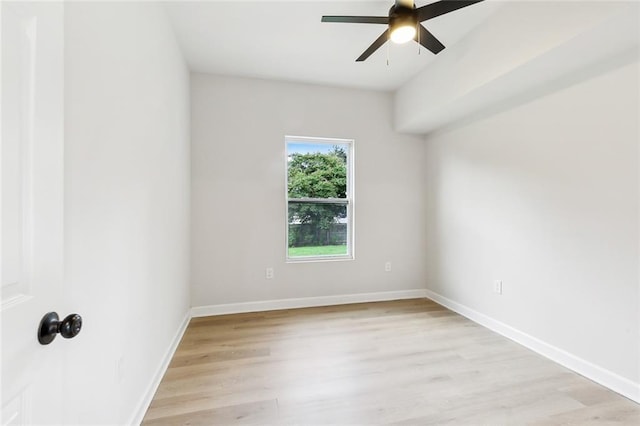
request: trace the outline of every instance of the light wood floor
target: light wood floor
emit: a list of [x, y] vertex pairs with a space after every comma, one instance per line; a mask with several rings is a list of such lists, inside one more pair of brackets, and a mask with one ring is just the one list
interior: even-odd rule
[[145, 425], [218, 425], [253, 424], [268, 425], [324, 424], [503, 425], [539, 424], [544, 425], [640, 425], [640, 406], [426, 299], [348, 305], [200, 318], [192, 320], [144, 419]]

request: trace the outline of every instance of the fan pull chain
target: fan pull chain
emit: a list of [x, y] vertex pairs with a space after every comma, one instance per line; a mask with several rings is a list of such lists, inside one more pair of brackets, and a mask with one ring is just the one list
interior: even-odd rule
[[421, 36], [419, 27], [420, 23], [416, 24], [416, 29], [418, 36], [417, 34], [418, 44], [418, 54], [421, 55]]
[[386, 62], [387, 66], [389, 66], [390, 60], [389, 61], [390, 53], [390, 44], [388, 41], [386, 44], [387, 55]]

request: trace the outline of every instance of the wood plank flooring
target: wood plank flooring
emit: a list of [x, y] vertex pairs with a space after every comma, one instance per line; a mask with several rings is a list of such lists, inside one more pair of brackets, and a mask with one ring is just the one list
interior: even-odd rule
[[426, 299], [407, 300], [196, 318], [191, 321], [145, 417], [144, 425], [228, 425], [251, 424], [266, 425], [329, 424], [468, 425], [640, 425], [640, 405], [586, 379]]

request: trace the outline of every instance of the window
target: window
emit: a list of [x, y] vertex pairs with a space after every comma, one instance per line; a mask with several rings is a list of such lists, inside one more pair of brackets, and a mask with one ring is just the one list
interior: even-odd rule
[[353, 259], [353, 140], [298, 137], [286, 136], [287, 164], [287, 261], [295, 261]]

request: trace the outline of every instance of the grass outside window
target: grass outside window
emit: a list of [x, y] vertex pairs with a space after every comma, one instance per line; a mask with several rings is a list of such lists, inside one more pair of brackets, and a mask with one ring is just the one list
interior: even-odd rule
[[347, 254], [347, 245], [327, 245], [325, 246], [319, 246], [297, 247], [289, 247], [288, 251], [289, 257], [319, 256], [338, 256]]

